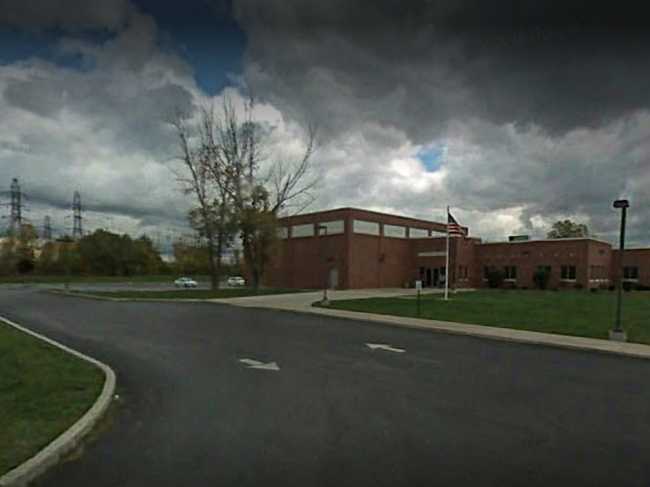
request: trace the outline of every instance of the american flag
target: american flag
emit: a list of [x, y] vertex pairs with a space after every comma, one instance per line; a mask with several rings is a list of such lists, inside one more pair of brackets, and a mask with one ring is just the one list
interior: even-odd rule
[[450, 237], [455, 236], [462, 237], [466, 236], [466, 231], [458, 223], [448, 210], [448, 219], [447, 230]]

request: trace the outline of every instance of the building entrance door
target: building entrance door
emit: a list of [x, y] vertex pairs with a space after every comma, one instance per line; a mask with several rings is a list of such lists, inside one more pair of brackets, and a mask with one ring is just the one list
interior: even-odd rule
[[330, 289], [336, 289], [338, 286], [338, 268], [334, 267], [329, 270], [329, 280], [328, 285]]
[[427, 287], [431, 287], [433, 281], [432, 280], [432, 270], [429, 268], [427, 268], [426, 271], [426, 278], [424, 284]]

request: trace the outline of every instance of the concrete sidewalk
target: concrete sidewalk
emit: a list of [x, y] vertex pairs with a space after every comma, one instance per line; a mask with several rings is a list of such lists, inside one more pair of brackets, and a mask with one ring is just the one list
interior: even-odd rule
[[[641, 344], [616, 342], [607, 340], [519, 330], [461, 323], [357, 312], [327, 308], [313, 307], [311, 304], [322, 299], [322, 291], [314, 292], [209, 300], [209, 301], [246, 307], [262, 308], [323, 315], [353, 320], [379, 323], [403, 327], [428, 330], [436, 332], [465, 335], [498, 340], [542, 345], [572, 349], [618, 354], [638, 358], [650, 359], [650, 346]], [[328, 291], [329, 300], [359, 299], [379, 297], [393, 297], [415, 295], [416, 291], [412, 289], [369, 289], [359, 290]], [[439, 293], [443, 291], [435, 289], [426, 291], [430, 293]]]

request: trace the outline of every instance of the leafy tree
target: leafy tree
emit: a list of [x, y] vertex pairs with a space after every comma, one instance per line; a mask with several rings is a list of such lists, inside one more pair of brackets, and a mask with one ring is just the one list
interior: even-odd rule
[[576, 223], [568, 219], [556, 222], [552, 225], [552, 229], [547, 233], [547, 238], [551, 239], [555, 239], [577, 237], [587, 237], [589, 234], [587, 225]]
[[209, 256], [207, 246], [201, 246], [191, 245], [178, 241], [173, 243], [174, 265], [175, 271], [179, 274], [210, 274]]

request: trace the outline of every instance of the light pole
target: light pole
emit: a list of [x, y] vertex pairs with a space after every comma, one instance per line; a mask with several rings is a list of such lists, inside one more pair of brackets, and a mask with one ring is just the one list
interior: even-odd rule
[[[328, 293], [327, 288], [328, 290], [328, 277], [327, 260], [323, 251], [324, 244], [320, 246], [322, 257], [325, 263], [325, 275], [323, 289], [323, 296], [320, 304], [325, 306], [329, 305]], [[319, 238], [322, 236], [327, 236], [327, 225], [318, 225], [316, 226]], [[321, 235], [321, 230], [323, 230], [323, 235]]]
[[614, 208], [619, 208], [622, 210], [621, 215], [620, 240], [619, 251], [619, 273], [617, 287], [617, 301], [615, 326], [613, 330], [610, 330], [609, 335], [610, 340], [619, 341], [626, 341], [627, 338], [625, 333], [621, 326], [622, 289], [622, 284], [624, 273], [624, 249], [625, 235], [626, 211], [629, 206], [628, 200], [617, 200], [613, 203]]

